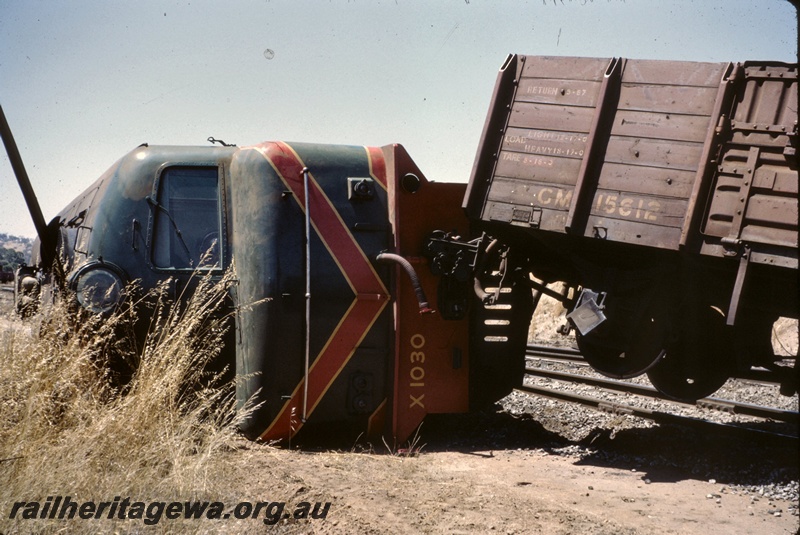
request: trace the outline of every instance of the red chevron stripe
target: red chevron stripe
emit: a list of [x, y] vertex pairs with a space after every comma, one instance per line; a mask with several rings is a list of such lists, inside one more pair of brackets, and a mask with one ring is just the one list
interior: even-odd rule
[[[363, 293], [384, 294], [388, 293], [385, 287], [353, 236], [322, 189], [310, 173], [309, 183], [311, 223], [342, 271], [355, 294]], [[300, 158], [288, 144], [280, 142], [259, 145], [258, 148], [271, 163], [282, 180], [293, 193], [302, 210], [305, 206], [305, 194], [301, 172], [305, 166]], [[384, 174], [382, 182], [386, 182], [385, 173], [385, 165], [383, 165]], [[272, 146], [276, 150], [269, 150]]]
[[382, 150], [377, 147], [366, 147], [369, 163], [371, 177], [380, 184], [385, 191], [388, 188], [385, 161]]
[[[312, 414], [324, 395], [336, 379], [387, 303], [386, 299], [379, 301], [366, 301], [355, 299], [325, 347], [320, 353], [309, 370], [308, 407], [308, 415]], [[259, 439], [267, 441], [285, 439], [295, 435], [301, 428], [302, 401], [304, 381], [301, 380], [279, 414]]]
[[[355, 295], [353, 302], [316, 358], [309, 371], [308, 404], [308, 414], [311, 414], [349, 360], [388, 302], [388, 292], [369, 261], [331, 202], [310, 173], [309, 178], [309, 207], [312, 225], [339, 267]], [[292, 192], [301, 209], [305, 210], [305, 195], [301, 173], [305, 165], [295, 151], [285, 142], [263, 144], [256, 147], [270, 163], [280, 178]], [[302, 425], [301, 418], [304, 381], [302, 379], [275, 419], [261, 436], [262, 440], [282, 439], [295, 435]], [[386, 182], [382, 153], [375, 159], [370, 152], [371, 172], [381, 166], [373, 167], [372, 163], [379, 162], [383, 169], [382, 183]]]

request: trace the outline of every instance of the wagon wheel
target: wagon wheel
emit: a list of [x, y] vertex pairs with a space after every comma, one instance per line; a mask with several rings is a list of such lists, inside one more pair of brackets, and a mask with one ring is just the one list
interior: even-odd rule
[[667, 291], [667, 284], [662, 286], [645, 297], [639, 296], [627, 298], [623, 297], [614, 302], [610, 296], [607, 300], [607, 320], [596, 328], [585, 335], [576, 334], [578, 347], [586, 361], [598, 372], [612, 378], [631, 378], [642, 374], [658, 362], [665, 354], [665, 342], [668, 330], [669, 316], [663, 297]]
[[705, 307], [697, 311], [693, 319], [691, 315], [685, 317], [683, 334], [670, 344], [665, 355], [647, 374], [652, 384], [663, 394], [675, 400], [692, 402], [712, 394], [726, 382], [733, 370], [734, 363], [732, 337], [726, 330], [725, 319], [723, 315], [711, 307]]
[[586, 335], [576, 334], [577, 345], [585, 360], [597, 371], [609, 377], [622, 379], [634, 377], [644, 373], [658, 362], [665, 354], [664, 344], [667, 320], [661, 313], [653, 315], [645, 315], [631, 328], [633, 332], [626, 336], [619, 331], [629, 328], [622, 325], [614, 325], [611, 319]]

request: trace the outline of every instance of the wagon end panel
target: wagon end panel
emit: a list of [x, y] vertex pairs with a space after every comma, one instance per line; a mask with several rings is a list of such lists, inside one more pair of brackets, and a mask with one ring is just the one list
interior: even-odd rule
[[798, 269], [798, 191], [797, 148], [797, 65], [771, 62], [746, 62], [740, 66], [735, 82], [735, 97], [729, 112], [720, 124], [719, 133], [723, 139], [711, 181], [712, 185], [702, 224], [702, 254], [720, 257], [738, 257], [747, 249], [750, 262]]
[[610, 60], [597, 58], [566, 58], [514, 56], [498, 77], [497, 87], [471, 178], [468, 205], [481, 204], [480, 219], [487, 222], [503, 222], [522, 227], [563, 232], [581, 172], [589, 158], [589, 140]]
[[703, 193], [695, 188], [706, 172], [706, 164], [715, 144], [713, 133], [726, 91], [728, 64], [592, 58], [518, 57], [503, 70], [518, 73], [512, 82], [501, 72], [465, 203], [475, 220], [476, 206], [481, 203], [480, 221], [503, 223], [532, 231], [540, 230], [674, 250], [681, 246], [687, 217], [691, 217], [696, 197]]

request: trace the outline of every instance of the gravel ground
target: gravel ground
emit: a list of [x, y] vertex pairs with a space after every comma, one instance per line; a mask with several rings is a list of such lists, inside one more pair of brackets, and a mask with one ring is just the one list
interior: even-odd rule
[[[725, 494], [749, 496], [751, 503], [768, 501], [767, 514], [800, 516], [798, 505], [800, 494], [797, 442], [776, 442], [766, 438], [743, 438], [714, 431], [701, 433], [687, 426], [661, 425], [635, 416], [611, 414], [592, 408], [515, 391], [498, 403], [509, 415], [532, 418], [565, 442], [549, 452], [579, 459], [604, 460], [610, 465], [676, 478], [689, 477], [717, 484], [716, 492], [709, 492], [707, 499], [720, 501]], [[527, 376], [526, 384], [550, 388], [566, 388], [572, 392], [612, 402], [722, 423], [743, 425], [798, 436], [798, 425], [779, 422], [765, 422], [752, 417], [604, 390], [594, 387], [574, 384], [565, 386], [563, 382]], [[731, 379], [712, 397], [798, 412], [798, 394], [790, 397], [780, 395], [777, 386]], [[555, 301], [543, 300], [532, 325], [530, 334], [535, 343], [566, 347], [572, 346], [571, 338], [555, 335], [556, 327], [564, 322], [564, 312]], [[781, 319], [775, 326], [773, 342], [776, 354], [790, 355], [798, 353], [798, 324], [796, 320]], [[588, 367], [529, 358], [528, 366], [602, 377]], [[651, 386], [645, 375], [630, 381]], [[772, 505], [773, 500], [788, 500], [789, 506]]]
[[[791, 502], [787, 508], [776, 505], [767, 508], [768, 514], [800, 516], [797, 505], [799, 500], [797, 443], [773, 443], [767, 439], [731, 439], [722, 432], [712, 431], [702, 435], [692, 428], [676, 425], [661, 426], [651, 421], [633, 416], [612, 414], [570, 403], [538, 397], [515, 391], [499, 403], [510, 415], [531, 417], [549, 431], [566, 440], [565, 444], [551, 449], [551, 453], [581, 459], [602, 460], [610, 465], [630, 467], [631, 471], [665, 472], [664, 477], [689, 477], [719, 484], [716, 491], [708, 494], [707, 499], [720, 501], [725, 494], [750, 496], [750, 502], [781, 500]], [[525, 383], [550, 388], [561, 387], [573, 392], [615, 403], [621, 403], [663, 412], [722, 423], [745, 424], [788, 434], [797, 434], [797, 425], [778, 422], [764, 423], [756, 418], [608, 391], [586, 385], [570, 385], [543, 378], [528, 377]], [[798, 396], [781, 396], [776, 386], [731, 379], [714, 397], [798, 411]], [[590, 368], [530, 359], [529, 366], [597, 376]], [[638, 378], [634, 382], [649, 384], [645, 378]]]

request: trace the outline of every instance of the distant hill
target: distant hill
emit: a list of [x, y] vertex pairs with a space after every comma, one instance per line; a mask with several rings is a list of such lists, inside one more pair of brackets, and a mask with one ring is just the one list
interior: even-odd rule
[[15, 236], [4, 233], [0, 233], [0, 270], [5, 271], [14, 271], [22, 262], [29, 262], [30, 258], [33, 240], [29, 238]]

